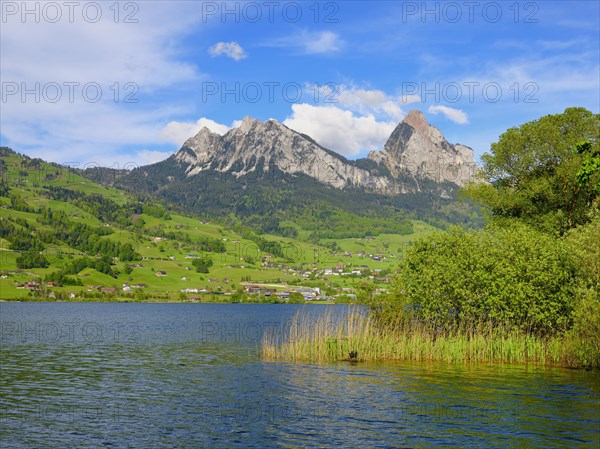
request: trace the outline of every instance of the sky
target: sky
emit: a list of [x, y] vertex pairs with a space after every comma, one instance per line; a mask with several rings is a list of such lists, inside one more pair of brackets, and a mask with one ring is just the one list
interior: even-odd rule
[[409, 1], [239, 2], [161, 1], [31, 2], [0, 1], [0, 144], [33, 157], [83, 168], [100, 165], [116, 168], [131, 168], [165, 159], [204, 126], [222, 135], [246, 117], [277, 120], [350, 159], [365, 157], [370, 150], [380, 150], [395, 127], [414, 108], [422, 111], [430, 123], [439, 128], [449, 141], [473, 147], [477, 160], [509, 128], [576, 105], [600, 113], [600, 1], [480, 1], [417, 2]]

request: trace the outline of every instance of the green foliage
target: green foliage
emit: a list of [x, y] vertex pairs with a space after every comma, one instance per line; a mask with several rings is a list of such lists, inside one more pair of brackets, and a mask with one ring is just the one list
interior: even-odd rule
[[86, 268], [91, 268], [96, 270], [99, 272], [116, 278], [118, 275], [118, 271], [112, 268], [112, 262], [110, 256], [104, 256], [100, 258], [86, 258], [88, 257], [74, 259], [64, 268], [63, 273], [75, 275], [77, 274]]
[[576, 267], [564, 243], [522, 224], [514, 223], [506, 227], [490, 227], [484, 230], [467, 232], [457, 228], [448, 233], [435, 234], [418, 242], [411, 248], [402, 264], [392, 300], [396, 313], [411, 315], [445, 331], [468, 328], [472, 323], [487, 322], [494, 326], [502, 326], [509, 330], [518, 330], [540, 334], [553, 334], [569, 328], [572, 322], [573, 301], [576, 276]]
[[61, 187], [51, 186], [44, 186], [44, 188], [40, 193], [41, 196], [54, 200], [68, 202], [89, 213], [97, 218], [101, 221], [107, 223], [120, 222], [127, 225], [130, 224], [129, 216], [133, 214], [141, 211], [141, 207], [136, 205], [122, 206], [107, 198], [99, 194], [88, 194], [78, 191]]
[[280, 242], [268, 240], [259, 236], [253, 235], [249, 235], [250, 239], [253, 240], [261, 251], [272, 254], [277, 257], [283, 257], [283, 250]]
[[34, 208], [29, 206], [24, 199], [17, 195], [12, 194], [14, 195], [9, 195], [9, 196], [11, 203], [11, 208], [14, 210], [24, 212], [33, 213], [37, 212]]
[[212, 267], [213, 263], [212, 259], [208, 258], [200, 258], [192, 260], [192, 265], [196, 268], [196, 272], [201, 273], [209, 273], [210, 266], [211, 267]]
[[289, 294], [288, 303], [298, 304], [300, 303], [304, 303], [305, 301], [304, 297], [301, 293], [297, 292], [293, 292]]
[[26, 252], [17, 257], [16, 262], [19, 269], [41, 268], [45, 268], [49, 266], [48, 260], [42, 255], [38, 253]]
[[61, 271], [56, 271], [49, 274], [44, 277], [44, 282], [57, 282], [61, 286], [82, 286], [83, 284], [80, 279], [70, 276], [65, 275], [64, 271], [60, 270]]
[[598, 194], [600, 194], [600, 149], [594, 149], [592, 143], [588, 141], [583, 141], [576, 145], [575, 150], [577, 154], [581, 154], [587, 157], [583, 162], [581, 167], [576, 176], [576, 180], [578, 185], [584, 188], [591, 184], [594, 190]]
[[357, 298], [353, 296], [345, 295], [338, 295], [334, 297], [334, 303], [337, 304], [357, 304], [358, 302]]
[[[391, 234], [407, 235], [413, 232], [412, 222], [408, 218], [406, 214], [400, 211], [383, 210], [377, 213], [366, 210], [364, 215], [349, 213], [342, 210], [327, 208], [323, 203], [314, 208], [306, 210], [304, 214], [294, 219], [304, 229], [312, 231], [311, 240], [316, 242], [323, 239], [361, 238], [380, 235], [384, 233]], [[373, 219], [373, 215], [377, 215], [377, 220]]]
[[600, 210], [595, 210], [590, 216], [592, 217], [589, 223], [580, 226], [570, 231], [566, 237], [566, 242], [570, 249], [589, 285], [594, 287], [600, 291]]
[[167, 213], [164, 207], [160, 205], [149, 204], [145, 204], [142, 209], [145, 214], [158, 218], [164, 217]]
[[[4, 179], [0, 179], [0, 197], [8, 197], [9, 195], [9, 186]], [[2, 170], [1, 166], [0, 169], [1, 170]]]
[[597, 188], [600, 178], [596, 158], [600, 147], [600, 116], [582, 108], [567, 108], [562, 114], [550, 115], [508, 130], [501, 135], [497, 143], [492, 144], [491, 154], [482, 155], [483, 177], [491, 184], [479, 183], [471, 184], [466, 191], [469, 196], [489, 207], [496, 218], [517, 218], [545, 232], [561, 235], [580, 224], [587, 222], [589, 207], [600, 193]]
[[113, 231], [106, 227], [93, 227], [86, 224], [72, 221], [65, 212], [55, 210], [48, 208], [41, 208], [38, 221], [42, 224], [52, 227], [53, 231], [53, 239], [56, 243], [61, 242], [94, 256], [99, 255], [111, 257], [117, 257], [122, 261], [140, 260], [141, 256], [135, 251], [130, 243], [122, 243], [102, 238], [101, 237], [111, 234]]

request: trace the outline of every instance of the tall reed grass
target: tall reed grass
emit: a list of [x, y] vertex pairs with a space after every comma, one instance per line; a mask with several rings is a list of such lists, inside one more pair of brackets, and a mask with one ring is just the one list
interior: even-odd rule
[[401, 360], [428, 361], [442, 361], [452, 363], [484, 362], [489, 363], [530, 363], [557, 366], [580, 367], [581, 363], [574, 355], [570, 345], [561, 337], [542, 337], [516, 332], [505, 332], [500, 328], [481, 323], [466, 330], [451, 332], [439, 332], [424, 324], [408, 320], [404, 320], [393, 326], [378, 326], [373, 316], [360, 307], [350, 309], [340, 317], [331, 310], [317, 315], [301, 310], [295, 315], [285, 335], [272, 332], [264, 334], [261, 346], [263, 357], [270, 360], [301, 362], [374, 361]]

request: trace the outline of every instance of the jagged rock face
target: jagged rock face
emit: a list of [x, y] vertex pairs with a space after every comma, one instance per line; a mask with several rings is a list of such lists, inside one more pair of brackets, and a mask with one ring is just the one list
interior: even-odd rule
[[437, 128], [427, 123], [423, 114], [419, 111], [410, 111], [406, 118], [395, 128], [381, 152], [372, 151], [367, 158], [386, 165], [394, 177], [410, 176], [433, 179], [438, 182], [448, 181], [460, 185], [473, 180], [476, 169], [472, 148], [459, 144], [453, 145], [448, 142]]
[[285, 173], [292, 174], [303, 173], [321, 182], [336, 188], [342, 188], [350, 186], [360, 186], [376, 191], [394, 193], [393, 181], [386, 177], [373, 175], [367, 170], [357, 167], [342, 157], [321, 147], [313, 141], [273, 120], [262, 122], [246, 117], [239, 128], [234, 128], [221, 137], [204, 127], [197, 135], [185, 142], [182, 148], [175, 156], [178, 161], [190, 164], [187, 175], [191, 176], [210, 169], [222, 172], [228, 172], [239, 177], [255, 171], [259, 166], [266, 173], [274, 166]]
[[373, 170], [361, 167], [337, 154], [322, 147], [308, 137], [292, 130], [274, 120], [263, 122], [245, 117], [240, 127], [231, 130], [222, 136], [204, 128], [195, 136], [187, 140], [175, 156], [176, 161], [189, 165], [186, 170], [188, 177], [206, 170], [226, 172], [238, 177], [247, 175], [259, 169], [267, 173], [275, 167], [286, 174], [305, 174], [320, 182], [336, 188], [361, 187], [371, 191], [390, 194], [419, 190], [418, 178], [430, 178], [439, 182], [448, 181], [461, 185], [472, 178], [474, 168], [473, 151], [466, 146], [449, 144], [438, 129], [428, 124], [420, 111], [412, 111], [395, 129], [381, 152], [372, 151], [367, 158], [386, 167], [391, 175], [381, 174], [379, 170]]

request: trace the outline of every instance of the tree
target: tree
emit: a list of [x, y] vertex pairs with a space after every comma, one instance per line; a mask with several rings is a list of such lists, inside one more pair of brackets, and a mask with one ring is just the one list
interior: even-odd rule
[[213, 264], [213, 263], [212, 259], [208, 258], [200, 258], [192, 261], [192, 265], [196, 268], [196, 272], [201, 273], [209, 273], [210, 266], [211, 268]]
[[297, 292], [291, 292], [289, 296], [288, 302], [297, 304], [298, 303], [304, 303], [305, 300], [303, 295], [301, 293]]
[[489, 207], [495, 218], [517, 218], [543, 231], [561, 235], [580, 224], [589, 221], [588, 210], [600, 193], [597, 187], [600, 173], [595, 167], [597, 154], [600, 148], [600, 116], [582, 108], [567, 108], [562, 114], [550, 115], [508, 130], [491, 147], [491, 154], [482, 155], [482, 177], [489, 183], [473, 183], [466, 190], [467, 195]]
[[578, 273], [576, 264], [564, 242], [518, 222], [503, 227], [492, 226], [480, 231], [465, 231], [457, 227], [447, 233], [438, 233], [416, 243], [402, 263], [392, 300], [396, 314], [407, 314], [438, 329], [448, 330], [465, 329], [474, 324], [487, 323], [507, 329], [514, 329], [541, 334], [553, 334], [569, 328], [572, 323], [572, 315]]
[[596, 193], [600, 195], [600, 175], [600, 162], [600, 149], [594, 148], [591, 142], [587, 141], [582, 141], [576, 145], [575, 150], [578, 154], [585, 155], [586, 157], [576, 175], [576, 180], [578, 185], [585, 188], [589, 185], [591, 185]]
[[600, 291], [600, 210], [593, 212], [591, 221], [570, 231], [566, 237], [566, 241], [572, 253], [586, 278], [589, 280], [590, 284]]
[[44, 268], [48, 267], [49, 263], [47, 259], [42, 255], [37, 253], [31, 252], [26, 252], [17, 257], [16, 260], [17, 268], [21, 269], [38, 268]]

